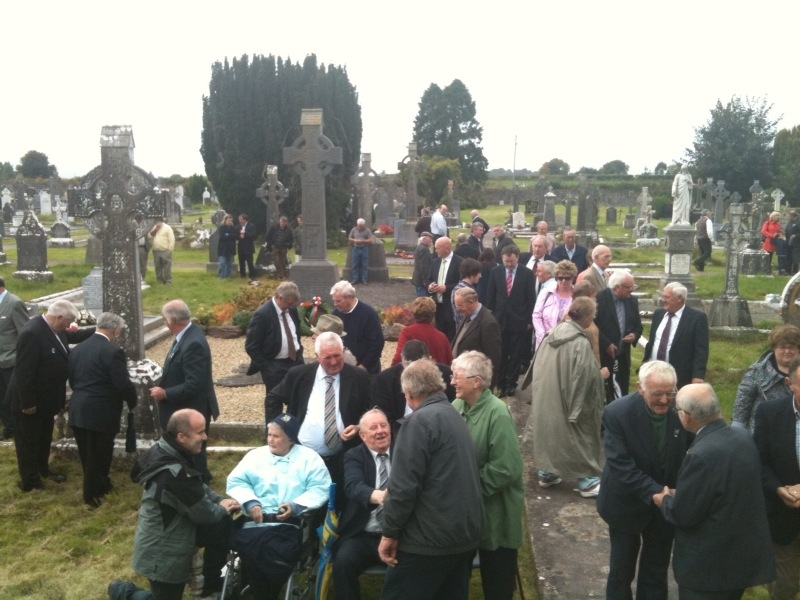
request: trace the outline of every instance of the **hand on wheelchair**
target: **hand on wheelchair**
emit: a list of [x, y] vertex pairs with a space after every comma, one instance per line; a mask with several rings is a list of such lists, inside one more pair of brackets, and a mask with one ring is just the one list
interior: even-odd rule
[[250, 508], [248, 515], [256, 524], [275, 522], [282, 522], [286, 521], [292, 517], [292, 509], [290, 503], [286, 503], [279, 506], [277, 513], [263, 513], [261, 506], [257, 504]]

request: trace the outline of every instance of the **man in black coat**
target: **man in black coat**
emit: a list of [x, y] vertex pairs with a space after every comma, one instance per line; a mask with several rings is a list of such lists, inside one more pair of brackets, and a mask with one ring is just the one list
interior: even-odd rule
[[113, 488], [109, 476], [112, 461], [115, 438], [120, 429], [123, 400], [131, 411], [137, 403], [136, 390], [129, 376], [124, 350], [113, 342], [125, 326], [124, 320], [114, 313], [104, 312], [98, 316], [95, 334], [70, 352], [68, 360], [69, 384], [73, 392], [69, 403], [69, 424], [75, 436], [84, 477], [83, 488], [83, 499], [86, 504], [95, 507], [100, 505], [102, 498]]
[[[531, 271], [518, 263], [519, 253], [517, 246], [512, 244], [503, 248], [502, 265], [491, 269], [486, 306], [493, 314], [501, 329], [502, 344], [501, 361], [497, 380], [498, 396], [515, 394], [521, 366], [529, 357], [531, 344], [532, 316], [535, 298], [535, 288], [533, 275]], [[511, 288], [509, 293], [507, 284], [511, 277]]]
[[436, 303], [436, 327], [446, 335], [451, 342], [455, 334], [455, 321], [452, 309], [451, 295], [453, 288], [460, 280], [460, 266], [463, 259], [453, 253], [451, 240], [447, 237], [440, 237], [434, 244], [436, 256], [432, 263], [430, 274], [431, 283], [428, 289]]
[[[300, 299], [299, 289], [294, 282], [282, 282], [277, 288], [272, 298], [261, 305], [254, 313], [247, 331], [245, 349], [251, 360], [247, 373], [249, 376], [259, 371], [268, 392], [277, 386], [283, 379], [290, 368], [303, 363], [299, 316], [296, 306]], [[267, 411], [265, 394], [265, 416]], [[266, 419], [268, 424], [272, 419]]]
[[[625, 270], [615, 270], [609, 279], [607, 288], [597, 293], [596, 299], [597, 309], [594, 321], [599, 331], [599, 345], [601, 366], [608, 368], [619, 387], [621, 396], [627, 395], [629, 390], [631, 355], [631, 349], [636, 346], [643, 331], [637, 300], [632, 294], [635, 287], [632, 275]], [[612, 401], [615, 397], [611, 378], [606, 381], [607, 401]], [[616, 361], [617, 369], [613, 369]]]
[[249, 274], [250, 281], [255, 279], [255, 269], [253, 259], [255, 248], [254, 242], [257, 233], [255, 225], [249, 222], [249, 217], [245, 214], [240, 214], [239, 221], [237, 243], [237, 251], [239, 258], [239, 263], [240, 277], [245, 278]]
[[65, 407], [69, 345], [79, 343], [91, 336], [95, 331], [93, 327], [78, 330], [68, 329], [78, 316], [78, 310], [70, 301], [60, 300], [50, 305], [46, 313], [27, 322], [19, 336], [16, 349], [16, 364], [8, 387], [6, 399], [14, 416], [15, 424], [15, 447], [21, 480], [19, 487], [26, 492], [43, 487], [42, 477], [58, 483], [65, 481], [66, 477], [49, 471], [49, 458], [54, 426], [54, 418]]
[[675, 368], [677, 376], [677, 385], [679, 389], [688, 383], [699, 383], [704, 381], [709, 353], [709, 336], [708, 321], [705, 313], [685, 305], [688, 292], [686, 287], [676, 282], [672, 282], [664, 286], [661, 296], [662, 307], [656, 310], [653, 315], [650, 338], [646, 346], [643, 362], [654, 359], [665, 360]]
[[574, 228], [567, 226], [563, 230], [562, 238], [564, 242], [553, 249], [552, 254], [552, 261], [557, 262], [564, 260], [569, 260], [575, 264], [579, 273], [588, 268], [587, 252], [587, 248], [576, 243], [577, 234]]
[[499, 265], [502, 264], [502, 252], [505, 247], [510, 246], [516, 246], [516, 245], [512, 238], [506, 235], [503, 227], [499, 225], [495, 225], [492, 229], [493, 233], [492, 247], [495, 254], [495, 260]]
[[675, 488], [679, 469], [693, 436], [682, 428], [677, 413], [671, 410], [676, 378], [674, 369], [664, 361], [651, 361], [642, 366], [637, 391], [616, 401], [605, 408], [603, 416], [605, 462], [597, 502], [598, 513], [608, 524], [611, 549], [606, 595], [607, 600], [622, 600], [632, 598], [631, 585], [636, 575], [638, 561], [637, 599], [668, 598], [668, 571], [674, 534], [674, 527], [666, 522], [653, 502], [653, 496], [667, 487]]
[[[159, 419], [161, 428], [165, 430], [170, 417], [177, 410], [191, 408], [202, 414], [206, 420], [206, 434], [211, 421], [219, 416], [219, 409], [213, 383], [211, 352], [203, 331], [198, 326], [191, 323], [191, 312], [183, 300], [174, 300], [165, 304], [161, 311], [165, 325], [176, 338], [165, 360], [162, 377], [158, 385], [150, 389], [150, 397], [158, 402]], [[206, 442], [204, 440], [201, 452], [194, 457], [196, 469], [203, 474], [206, 484], [212, 479], [207, 467]]]
[[547, 237], [540, 235], [532, 237], [529, 246], [530, 251], [520, 253], [519, 258], [519, 264], [526, 267], [536, 276], [539, 264], [544, 261], [554, 261], [554, 258], [546, 252], [547, 242]]
[[502, 358], [502, 339], [500, 327], [490, 311], [479, 302], [477, 294], [474, 289], [467, 287], [457, 289], [454, 293], [454, 302], [457, 310], [463, 318], [452, 343], [453, 358], [472, 350], [481, 352], [492, 362], [492, 378], [491, 387], [496, 386]]
[[756, 409], [756, 425], [753, 437], [761, 458], [763, 491], [766, 500], [767, 514], [777, 567], [777, 578], [770, 592], [770, 598], [794, 598], [800, 589], [800, 555], [798, 551], [800, 544], [800, 469], [796, 450], [798, 439], [796, 424], [796, 415], [800, 410], [800, 359], [796, 358], [790, 366], [790, 388], [794, 394], [792, 400], [774, 399], [759, 403]]
[[386, 416], [380, 409], [371, 409], [361, 417], [359, 425], [359, 436], [364, 443], [347, 451], [344, 457], [344, 468], [345, 492], [348, 502], [339, 524], [339, 539], [334, 549], [333, 570], [333, 583], [337, 600], [360, 600], [359, 576], [368, 566], [382, 564], [378, 552], [382, 523], [382, 506], [386, 493], [386, 482], [391, 469], [391, 430]]
[[758, 451], [749, 433], [741, 428], [730, 428], [721, 417], [719, 403], [710, 384], [688, 384], [678, 391], [675, 405], [683, 428], [697, 435], [682, 464], [674, 493], [667, 486], [652, 498], [666, 520], [675, 526], [673, 568], [681, 599], [740, 599], [746, 588], [771, 582], [776, 574], [761, 484], [761, 465]]

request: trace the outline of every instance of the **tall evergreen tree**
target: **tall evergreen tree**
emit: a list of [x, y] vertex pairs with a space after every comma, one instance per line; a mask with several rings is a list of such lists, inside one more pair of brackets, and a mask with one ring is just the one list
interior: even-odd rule
[[262, 174], [265, 164], [278, 165], [279, 179], [290, 189], [289, 202], [281, 209], [291, 217], [301, 211], [302, 194], [299, 179], [283, 161], [283, 148], [291, 144], [300, 134], [300, 117], [302, 108], [323, 108], [324, 134], [337, 146], [343, 148], [343, 164], [335, 168], [326, 181], [326, 193], [329, 239], [334, 239], [342, 224], [333, 216], [345, 214], [345, 206], [349, 198], [350, 179], [357, 169], [360, 159], [362, 131], [361, 111], [356, 91], [343, 67], [318, 65], [316, 56], [310, 55], [300, 64], [277, 57], [256, 55], [252, 59], [244, 55], [231, 61], [216, 62], [212, 65], [208, 96], [203, 96], [203, 126], [201, 151], [207, 174], [224, 208], [234, 214], [247, 213], [261, 231], [265, 226], [265, 206], [256, 196], [256, 190], [263, 181]]
[[782, 129], [776, 134], [774, 145], [774, 158], [773, 162], [774, 184], [784, 192], [791, 206], [800, 206], [800, 126], [796, 126], [790, 129]]

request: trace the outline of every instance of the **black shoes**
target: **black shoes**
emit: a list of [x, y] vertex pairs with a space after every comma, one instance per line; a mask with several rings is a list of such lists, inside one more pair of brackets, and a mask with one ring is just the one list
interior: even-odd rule
[[64, 475], [53, 473], [49, 473], [46, 477], [46, 478], [55, 483], [62, 483], [66, 481], [66, 476]]

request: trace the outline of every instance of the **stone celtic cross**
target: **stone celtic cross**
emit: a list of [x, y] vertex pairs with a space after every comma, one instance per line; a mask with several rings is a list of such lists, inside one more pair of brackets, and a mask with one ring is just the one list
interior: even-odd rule
[[268, 232], [272, 226], [278, 222], [280, 214], [280, 207], [288, 197], [288, 191], [285, 187], [278, 179], [278, 167], [274, 165], [265, 165], [262, 175], [264, 182], [256, 191], [256, 195], [266, 207], [266, 231]]
[[724, 298], [733, 299], [739, 297], [738, 285], [739, 269], [739, 253], [746, 246], [750, 239], [749, 230], [742, 222], [745, 207], [742, 203], [731, 205], [730, 210], [730, 221], [719, 230], [718, 238], [725, 242], [726, 254], [725, 290], [723, 294]]
[[785, 195], [783, 191], [779, 188], [776, 188], [771, 195], [774, 201], [774, 211], [780, 211], [781, 201]]
[[372, 229], [374, 224], [373, 217], [373, 192], [380, 184], [380, 178], [378, 174], [371, 166], [371, 153], [362, 153], [361, 158], [361, 167], [353, 176], [351, 182], [357, 188], [358, 204], [358, 217], [364, 219], [368, 228]]

